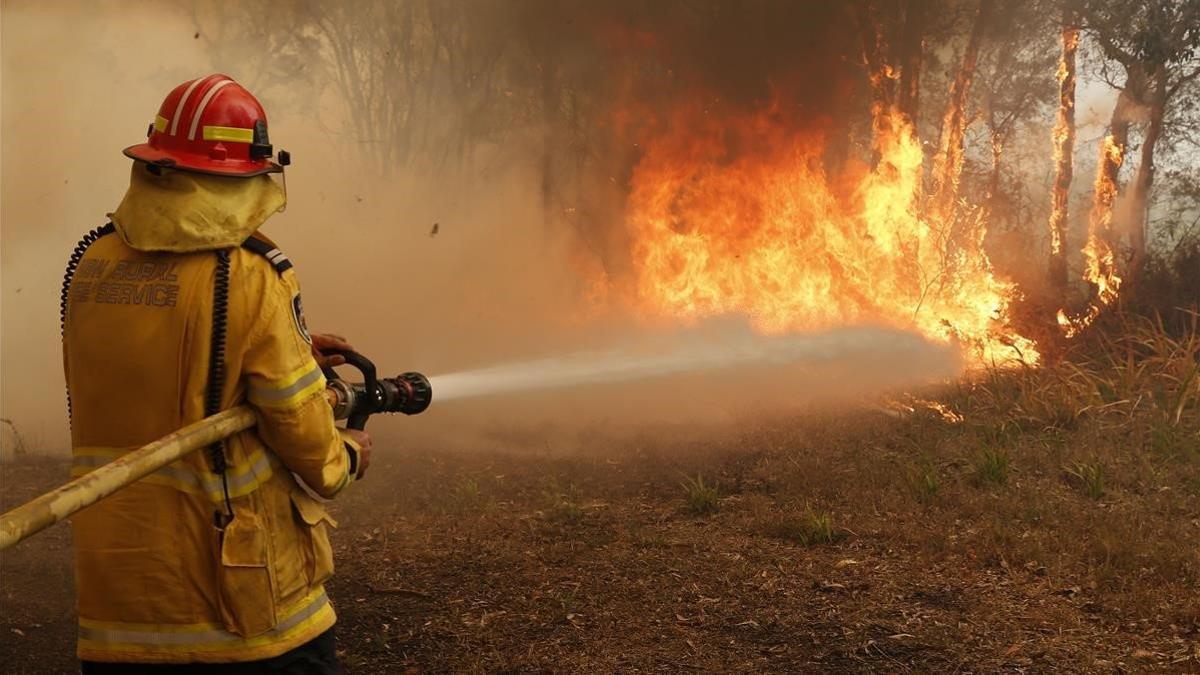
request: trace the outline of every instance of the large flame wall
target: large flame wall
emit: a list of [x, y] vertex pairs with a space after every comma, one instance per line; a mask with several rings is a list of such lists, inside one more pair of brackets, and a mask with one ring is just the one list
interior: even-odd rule
[[921, 215], [920, 201], [923, 154], [910, 129], [894, 115], [882, 114], [875, 124], [879, 157], [873, 168], [851, 163], [839, 176], [827, 175], [823, 134], [791, 129], [773, 107], [756, 114], [721, 117], [695, 108], [680, 112], [664, 133], [652, 140], [634, 171], [627, 212], [639, 307], [649, 314], [693, 320], [716, 315], [745, 314], [760, 331], [774, 334], [852, 325], [880, 325], [913, 330], [936, 342], [960, 344], [969, 363], [981, 364], [1037, 359], [1033, 345], [1008, 327], [1008, 309], [1016, 290], [995, 276], [982, 245], [983, 223], [942, 223]]

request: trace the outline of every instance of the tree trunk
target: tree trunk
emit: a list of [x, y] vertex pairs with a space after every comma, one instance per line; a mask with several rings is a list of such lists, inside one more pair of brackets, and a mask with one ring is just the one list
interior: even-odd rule
[[1052, 210], [1049, 223], [1050, 247], [1049, 276], [1051, 284], [1058, 289], [1065, 289], [1067, 284], [1067, 269], [1065, 245], [1069, 211], [1069, 196], [1073, 173], [1073, 153], [1075, 138], [1075, 120], [1076, 54], [1080, 31], [1074, 24], [1074, 17], [1068, 12], [1064, 17], [1064, 23], [1061, 36], [1062, 52], [1058, 73], [1060, 88], [1058, 115], [1053, 132], [1054, 153], [1056, 160], [1056, 174], [1052, 195]]
[[878, 119], [881, 113], [891, 110], [895, 104], [895, 88], [894, 69], [890, 61], [890, 48], [884, 28], [880, 21], [873, 3], [868, 0], [860, 4], [858, 10], [859, 29], [862, 42], [862, 53], [867, 72], [871, 95], [873, 116]]
[[897, 110], [905, 117], [913, 129], [914, 137], [919, 140], [919, 99], [920, 79], [924, 53], [924, 34], [928, 0], [908, 0], [906, 9], [904, 28], [899, 51], [900, 73], [896, 99]]
[[933, 214], [944, 222], [952, 216], [963, 160], [963, 148], [967, 123], [966, 108], [977, 62], [983, 31], [994, 4], [994, 0], [981, 0], [958, 73], [951, 87], [943, 122], [938, 151], [934, 163]]
[[1124, 162], [1131, 122], [1131, 106], [1137, 105], [1138, 94], [1142, 89], [1143, 78], [1140, 71], [1132, 69], [1127, 72], [1127, 79], [1112, 113], [1109, 135], [1102, 142], [1092, 206], [1089, 216], [1088, 240], [1084, 250], [1085, 264], [1084, 279], [1096, 287], [1096, 299], [1092, 304], [1084, 325], [1093, 321], [1101, 306], [1112, 304], [1116, 299], [1122, 280], [1117, 273], [1112, 227], [1114, 205], [1119, 192], [1119, 171]]
[[1100, 237], [1106, 246], [1115, 248], [1111, 230], [1114, 204], [1119, 190], [1119, 170], [1124, 163], [1134, 111], [1143, 99], [1145, 76], [1137, 66], [1127, 69], [1126, 81], [1113, 109], [1106, 146], [1102, 149], [1092, 209], [1089, 218], [1089, 237]]
[[1006, 140], [1007, 132], [1000, 130], [994, 130], [991, 135], [992, 164], [988, 182], [986, 197], [984, 202], [987, 207], [989, 213], [995, 212], [994, 207], [1000, 197], [1001, 170], [1002, 166], [1001, 161]]
[[1131, 283], [1135, 285], [1145, 261], [1147, 249], [1147, 229], [1149, 194], [1151, 189], [1155, 171], [1153, 156], [1156, 145], [1162, 134], [1167, 98], [1167, 75], [1165, 66], [1159, 64], [1150, 76], [1148, 86], [1150, 117], [1141, 146], [1139, 166], [1133, 180], [1132, 193], [1133, 200], [1129, 226], [1129, 241], [1132, 252], [1128, 274]]

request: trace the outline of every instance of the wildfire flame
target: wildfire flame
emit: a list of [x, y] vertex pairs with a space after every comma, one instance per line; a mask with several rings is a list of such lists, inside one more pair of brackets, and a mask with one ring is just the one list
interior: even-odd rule
[[[1077, 49], [1079, 41], [1079, 29], [1069, 26], [1065, 26], [1062, 31], [1062, 40], [1064, 49], [1064, 53], [1072, 53]], [[1070, 70], [1065, 56], [1060, 59], [1056, 73], [1056, 78], [1060, 85], [1070, 76]]]
[[1098, 166], [1095, 188], [1094, 206], [1089, 216], [1089, 228], [1087, 242], [1083, 249], [1085, 260], [1084, 279], [1095, 287], [1095, 296], [1085, 312], [1075, 317], [1069, 317], [1064, 310], [1059, 310], [1057, 318], [1067, 337], [1073, 337], [1095, 321], [1105, 306], [1111, 305], [1117, 298], [1122, 280], [1116, 273], [1115, 254], [1109, 241], [1112, 225], [1113, 207], [1118, 191], [1115, 172], [1123, 163], [1125, 148], [1110, 135], [1105, 137], [1101, 147], [1101, 160]]
[[960, 424], [966, 419], [963, 415], [945, 404], [938, 401], [920, 398], [910, 394], [905, 396], [903, 400], [885, 400], [880, 410], [898, 417], [904, 414], [913, 414], [919, 409], [926, 410], [936, 415], [945, 422], [952, 424]]
[[[1064, 84], [1068, 85], [1067, 94], [1060, 94], [1060, 105], [1052, 132], [1052, 142], [1054, 166], [1060, 167], [1071, 151], [1073, 144], [1072, 129], [1074, 114], [1074, 85], [1066, 82], [1072, 75], [1072, 69], [1079, 38], [1079, 30], [1072, 27], [1064, 27], [1062, 33], [1063, 52], [1058, 65], [1056, 77], [1062, 91]], [[1051, 214], [1049, 231], [1051, 252], [1052, 256], [1060, 256], [1063, 250], [1063, 231], [1065, 227], [1068, 192], [1066, 188], [1057, 188]]]
[[861, 166], [827, 176], [824, 138], [820, 132], [790, 129], [773, 106], [757, 114], [723, 117], [696, 110], [682, 112], [663, 135], [651, 141], [633, 175], [627, 210], [639, 305], [648, 313], [687, 320], [733, 313], [747, 315], [756, 329], [771, 334], [870, 324], [913, 330], [936, 342], [959, 344], [972, 365], [1037, 361], [1035, 346], [1008, 326], [1008, 311], [1016, 288], [996, 278], [982, 246], [983, 222], [956, 236], [951, 224], [918, 215], [923, 153], [909, 126], [893, 111], [877, 111], [875, 148], [880, 156], [873, 169]]
[[[1060, 230], [1065, 219], [1064, 207], [1056, 202], [1051, 215], [1049, 232], [1050, 240], [1051, 255], [1058, 255], [1062, 253], [1064, 243], [1062, 234]], [[1068, 152], [1069, 133], [1066, 127], [1066, 122], [1060, 115], [1052, 131], [1054, 160], [1055, 166], [1061, 165], [1064, 153]]]

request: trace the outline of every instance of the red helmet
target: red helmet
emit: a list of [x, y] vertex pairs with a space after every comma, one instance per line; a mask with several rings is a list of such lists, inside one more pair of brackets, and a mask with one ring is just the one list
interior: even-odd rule
[[250, 176], [279, 171], [291, 161], [288, 153], [280, 150], [278, 163], [271, 161], [273, 150], [268, 139], [266, 113], [256, 98], [231, 78], [221, 73], [181, 83], [167, 95], [147, 133], [148, 142], [125, 148], [124, 155], [149, 164], [202, 173], [229, 176]]

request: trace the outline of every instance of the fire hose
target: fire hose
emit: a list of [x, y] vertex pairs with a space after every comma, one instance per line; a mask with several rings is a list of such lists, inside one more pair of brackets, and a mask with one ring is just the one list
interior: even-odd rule
[[[0, 550], [4, 550], [185, 456], [255, 426], [257, 419], [254, 410], [247, 406], [239, 406], [210, 416], [130, 452], [117, 459], [0, 516]], [[419, 373], [409, 372], [390, 378], [379, 378], [373, 363], [357, 352], [336, 351], [363, 376], [363, 382], [350, 382], [340, 377], [330, 368], [326, 368], [327, 385], [325, 395], [333, 410], [335, 419], [346, 419], [348, 428], [363, 430], [370, 415], [381, 413], [419, 414], [429, 407], [432, 396], [429, 380]]]

